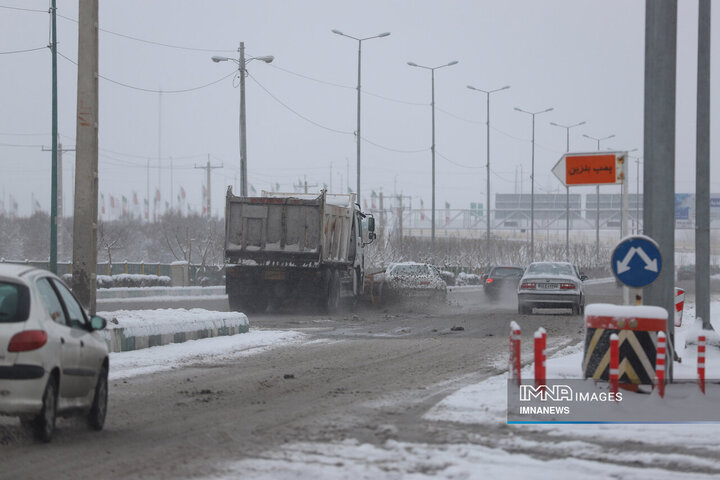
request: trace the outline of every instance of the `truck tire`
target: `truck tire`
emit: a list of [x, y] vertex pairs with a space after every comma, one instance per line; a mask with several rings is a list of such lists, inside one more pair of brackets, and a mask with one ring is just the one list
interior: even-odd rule
[[254, 296], [244, 296], [228, 295], [229, 305], [230, 310], [233, 311], [247, 313], [259, 313], [264, 312], [268, 304], [268, 297], [264, 294], [258, 293]]
[[340, 303], [340, 280], [339, 275], [337, 271], [331, 271], [333, 272], [329, 275], [329, 279], [327, 293], [326, 311], [330, 313], [336, 312], [338, 310]]

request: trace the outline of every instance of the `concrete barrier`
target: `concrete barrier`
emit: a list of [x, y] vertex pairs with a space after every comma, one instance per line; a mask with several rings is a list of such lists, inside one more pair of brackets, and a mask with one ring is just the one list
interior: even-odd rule
[[138, 298], [145, 297], [180, 296], [194, 296], [225, 295], [225, 286], [212, 286], [206, 287], [190, 286], [188, 287], [133, 287], [119, 288], [97, 289], [97, 299], [101, 300], [106, 299]]
[[97, 312], [108, 321], [107, 327], [103, 332], [110, 351], [114, 352], [127, 351], [200, 339], [221, 336], [232, 335], [249, 332], [249, 322], [246, 314], [235, 312], [216, 312], [198, 309], [164, 309], [160, 310], [139, 310], [129, 311], [125, 310], [110, 312]]

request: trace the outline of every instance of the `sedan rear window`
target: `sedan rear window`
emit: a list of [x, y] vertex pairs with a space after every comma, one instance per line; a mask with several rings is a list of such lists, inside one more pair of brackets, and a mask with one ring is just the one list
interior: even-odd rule
[[491, 271], [491, 276], [500, 278], [513, 277], [521, 277], [525, 271], [521, 268], [503, 267], [499, 267]]
[[0, 323], [21, 322], [27, 320], [29, 313], [29, 292], [26, 286], [0, 281]]

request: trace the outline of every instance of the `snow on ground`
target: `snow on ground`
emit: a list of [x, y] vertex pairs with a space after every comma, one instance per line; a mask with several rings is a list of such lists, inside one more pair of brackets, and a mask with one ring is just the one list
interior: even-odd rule
[[[223, 466], [226, 472], [205, 478], [214, 479], [252, 478], [257, 480], [324, 479], [370, 480], [387, 479], [461, 479], [465, 480], [508, 479], [534, 480], [539, 479], [567, 480], [616, 478], [621, 479], [651, 478], [655, 480], [698, 479], [718, 478], [710, 475], [689, 474], [650, 468], [638, 468], [614, 465], [578, 459], [565, 459], [543, 460], [523, 454], [512, 454], [502, 449], [466, 444], [447, 444], [435, 445], [398, 442], [389, 439], [382, 447], [346, 440], [337, 444], [303, 443], [290, 444], [281, 450], [268, 452], [263, 459], [251, 459]], [[578, 445], [566, 445], [565, 448], [572, 448]]]
[[[253, 458], [217, 465], [219, 473], [206, 478], [305, 479], [327, 478], [340, 479], [484, 479], [488, 478], [557, 479], [651, 478], [656, 480], [718, 478], [700, 471], [720, 472], [720, 446], [716, 441], [720, 428], [719, 424], [582, 424], [506, 425], [507, 388], [506, 375], [499, 375], [460, 390], [442, 400], [425, 415], [425, 420], [433, 422], [451, 422], [484, 428], [479, 436], [492, 447], [469, 443], [409, 443], [389, 440], [377, 446], [349, 438], [338, 443], [303, 442], [287, 444], [258, 458]], [[176, 368], [197, 363], [213, 363], [274, 348], [309, 342], [309, 336], [296, 332], [250, 330], [248, 334], [207, 339], [111, 355], [111, 379]], [[694, 306], [687, 301], [683, 327], [676, 330], [678, 351], [684, 362], [676, 365], [676, 377], [695, 378], [695, 346], [685, 347], [685, 338], [696, 334]], [[581, 378], [582, 344], [563, 348], [547, 361], [548, 378]], [[707, 378], [720, 378], [720, 350], [708, 348]], [[714, 302], [711, 309], [717, 314], [712, 323], [720, 330], [720, 302]], [[658, 407], [659, 397], [645, 395], [643, 399]], [[676, 408], [692, 409], [694, 403], [685, 401]], [[523, 376], [532, 376], [532, 364], [523, 369]]]
[[194, 364], [210, 364], [264, 352], [269, 349], [301, 344], [308, 341], [308, 336], [302, 333], [290, 331], [267, 331], [251, 329], [249, 333], [188, 341], [183, 343], [160, 346], [125, 352], [110, 353], [110, 379], [120, 379], [133, 376], [171, 370]]

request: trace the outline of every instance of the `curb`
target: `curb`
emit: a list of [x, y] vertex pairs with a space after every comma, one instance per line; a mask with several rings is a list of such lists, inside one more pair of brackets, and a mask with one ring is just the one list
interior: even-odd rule
[[152, 324], [152, 319], [148, 317], [148, 324], [123, 327], [117, 326], [109, 320], [108, 328], [102, 331], [110, 352], [123, 352], [176, 343], [181, 343], [192, 340], [245, 333], [249, 332], [249, 322], [245, 314], [230, 313], [226, 318], [184, 321], [158, 324]]

